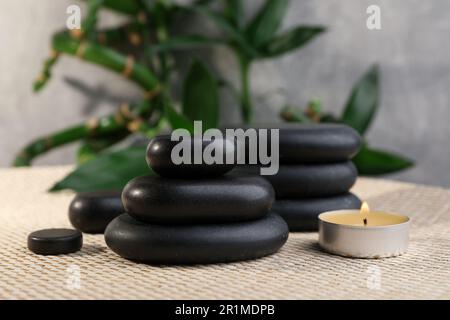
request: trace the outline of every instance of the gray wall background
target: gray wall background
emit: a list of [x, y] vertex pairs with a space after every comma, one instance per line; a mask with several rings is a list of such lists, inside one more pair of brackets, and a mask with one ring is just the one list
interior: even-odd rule
[[[328, 32], [303, 49], [274, 61], [256, 63], [252, 69], [253, 91], [255, 98], [257, 121], [274, 121], [285, 102], [303, 107], [311, 97], [321, 98], [326, 110], [337, 112], [341, 110], [353, 84], [373, 62], [380, 63], [382, 73], [382, 97], [380, 110], [368, 136], [371, 145], [399, 152], [415, 160], [418, 164], [412, 169], [389, 177], [396, 179], [450, 187], [450, 92], [450, 19], [450, 2], [446, 0], [421, 1], [417, 0], [346, 0], [292, 0], [284, 28], [298, 24], [322, 24], [330, 27]], [[105, 70], [65, 56], [54, 69], [53, 79], [42, 93], [36, 95], [31, 92], [32, 80], [40, 73], [42, 62], [49, 52], [49, 39], [52, 33], [65, 25], [66, 7], [75, 1], [25, 0], [1, 0], [0, 8], [0, 166], [8, 166], [20, 148], [34, 138], [79, 122], [93, 116], [107, 114], [122, 100], [132, 98], [138, 94], [137, 88]], [[68, 146], [49, 153], [35, 161], [36, 165], [73, 163], [75, 146]], [[212, 56], [218, 71], [223, 72], [233, 81], [237, 78], [231, 66], [236, 64], [227, 50], [215, 50]], [[366, 9], [371, 3], [381, 6], [382, 30], [372, 32], [366, 28]], [[222, 111], [225, 122], [237, 122], [238, 111], [224, 93]], [[67, 77], [78, 80], [92, 89], [95, 97], [87, 96], [66, 83]], [[102, 24], [115, 23], [119, 19], [108, 12], [102, 15]], [[249, 15], [261, 1], [247, 1]]]

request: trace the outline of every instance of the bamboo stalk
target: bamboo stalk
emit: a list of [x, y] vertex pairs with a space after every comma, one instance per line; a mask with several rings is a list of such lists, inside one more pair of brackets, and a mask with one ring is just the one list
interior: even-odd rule
[[[118, 43], [129, 42], [131, 45], [136, 46], [140, 45], [143, 40], [144, 39], [140, 39], [139, 32], [146, 28], [141, 23], [134, 21], [116, 27], [103, 29], [103, 30], [94, 31], [94, 41], [104, 46], [113, 45]], [[136, 38], [136, 35], [139, 36], [139, 39]]]
[[301, 112], [294, 109], [290, 107], [286, 107], [280, 112], [280, 116], [284, 121], [289, 122], [302, 122], [307, 123], [311, 122], [311, 119], [310, 119], [305, 115]]
[[36, 80], [35, 81], [33, 85], [33, 91], [37, 92], [43, 88], [50, 78], [51, 76], [51, 70], [54, 65], [58, 60], [59, 56], [59, 53], [53, 50], [52, 51], [49, 57], [45, 60], [43, 70]]
[[34, 158], [56, 147], [63, 145], [82, 139], [93, 137], [103, 137], [117, 132], [121, 130], [126, 130], [128, 123], [139, 118], [147, 118], [153, 110], [153, 104], [145, 100], [130, 107], [125, 104], [115, 113], [111, 115], [93, 119], [86, 122], [35, 140], [26, 146], [17, 156], [13, 163], [14, 166], [29, 166]]
[[[95, 39], [96, 35], [94, 31], [97, 21], [98, 12], [103, 4], [104, 4], [104, 0], [88, 0], [88, 5], [86, 18], [83, 20], [82, 24], [81, 29], [74, 29], [69, 31], [70, 35], [75, 38], [80, 40], [88, 35], [91, 40]], [[45, 60], [43, 70], [36, 80], [33, 85], [33, 90], [36, 92], [42, 89], [51, 77], [51, 70], [57, 61], [59, 56], [58, 52], [52, 49], [50, 57]]]
[[[53, 47], [56, 51], [75, 56], [85, 61], [100, 65], [105, 67], [120, 74], [126, 71], [129, 75], [128, 78], [136, 83], [147, 92], [155, 90], [159, 87], [159, 82], [155, 76], [144, 66], [136, 62], [134, 62], [132, 66], [126, 65], [129, 58], [111, 49], [92, 42], [85, 41], [81, 41], [72, 38], [66, 33], [59, 33], [54, 36], [53, 41]], [[127, 66], [130, 70], [127, 70]]]
[[[140, 1], [136, 0], [123, 1], [119, 0], [89, 0], [87, 17], [83, 20], [81, 29], [76, 32], [69, 32], [65, 31], [55, 34], [52, 41], [52, 55], [45, 61], [43, 71], [34, 84], [35, 91], [40, 90], [50, 78], [51, 69], [62, 52], [101, 66], [120, 74], [134, 82], [144, 90], [144, 99], [141, 103], [128, 107], [123, 107], [117, 112], [111, 115], [92, 120], [40, 138], [30, 143], [19, 153], [14, 162], [15, 166], [28, 166], [34, 158], [53, 148], [82, 139], [86, 140], [81, 151], [81, 156], [94, 152], [98, 149], [106, 148], [110, 144], [122, 133], [127, 135], [135, 131], [148, 132], [152, 130], [144, 119], [150, 116], [154, 108], [158, 108], [158, 97], [163, 90], [159, 81], [150, 70], [143, 65], [135, 61], [134, 56], [126, 56], [106, 46], [112, 42], [126, 39], [133, 45], [141, 45], [140, 33], [147, 28], [147, 20]], [[101, 31], [95, 31], [98, 12], [102, 5], [119, 11], [137, 16], [137, 20], [122, 26]]]
[[78, 164], [86, 162], [96, 157], [98, 153], [108, 148], [126, 138], [130, 133], [126, 130], [119, 130], [118, 132], [106, 137], [88, 138], [83, 140], [77, 152], [77, 160]]
[[[133, 22], [116, 27], [92, 32], [92, 41], [97, 43], [103, 46], [109, 46], [126, 41], [135, 46], [139, 44], [140, 39], [135, 38], [140, 28], [140, 24]], [[35, 81], [33, 85], [33, 90], [36, 92], [40, 91], [47, 83], [51, 76], [51, 69], [56, 63], [60, 55], [57, 51], [53, 50], [50, 55], [45, 61], [43, 69], [41, 73]], [[63, 33], [67, 31], [62, 31], [58, 33]]]

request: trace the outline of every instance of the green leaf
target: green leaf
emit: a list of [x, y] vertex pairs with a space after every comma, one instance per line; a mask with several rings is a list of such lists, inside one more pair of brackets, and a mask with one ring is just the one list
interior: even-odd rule
[[378, 65], [372, 66], [354, 86], [343, 113], [342, 118], [342, 122], [352, 127], [362, 135], [365, 133], [369, 126], [377, 109], [379, 101], [379, 76]]
[[399, 171], [410, 167], [414, 165], [412, 161], [402, 156], [391, 153], [384, 151], [369, 148], [365, 145], [355, 157], [353, 161], [361, 175], [378, 175], [390, 173]]
[[244, 20], [244, 15], [243, 0], [225, 0], [225, 15], [232, 25], [237, 28], [240, 29], [242, 28]]
[[224, 44], [220, 39], [214, 39], [202, 36], [203, 35], [187, 35], [185, 36], [177, 36], [171, 37], [166, 41], [160, 44], [152, 45], [150, 48], [151, 53], [154, 53], [170, 51], [195, 49], [203, 47]]
[[148, 174], [153, 174], [146, 163], [145, 158], [146, 147], [131, 147], [118, 151], [101, 154], [96, 158], [81, 165], [62, 180], [56, 183], [50, 190], [52, 192], [67, 189], [71, 189], [77, 192], [86, 192], [104, 190], [116, 190], [120, 192], [127, 182], [135, 177]]
[[106, 0], [89, 0], [87, 3], [87, 14], [85, 18], [83, 20], [81, 26], [81, 30], [86, 34], [90, 35], [92, 31], [95, 27], [97, 23], [98, 17], [98, 12], [104, 4]]
[[129, 131], [124, 130], [116, 133], [111, 134], [107, 136], [97, 137], [92, 137], [82, 140], [79, 148], [77, 152], [77, 163], [81, 164], [91, 160], [98, 156], [98, 154], [114, 145], [122, 140], [129, 135]]
[[126, 14], [133, 15], [138, 14], [138, 13], [141, 9], [140, 5], [139, 0], [125, 0], [127, 1], [119, 0], [105, 0], [104, 3], [105, 7], [107, 7], [113, 10]]
[[333, 114], [329, 113], [324, 113], [321, 115], [320, 122], [327, 123], [341, 123], [341, 120]]
[[173, 130], [174, 129], [183, 128], [188, 130], [189, 132], [193, 133], [193, 122], [188, 119], [187, 117], [182, 114], [178, 113], [170, 104], [165, 104], [164, 108], [165, 110], [165, 115]]
[[281, 110], [280, 115], [281, 119], [282, 119], [287, 122], [308, 123], [312, 122], [311, 121], [304, 113], [298, 110], [297, 110], [290, 106], [286, 106]]
[[246, 31], [247, 37], [251, 42], [254, 47], [258, 48], [262, 45], [266, 44], [274, 35], [278, 30], [281, 24], [287, 8], [289, 1], [287, 0], [267, 0], [264, 5], [253, 19], [248, 26]]
[[209, 5], [216, 0], [195, 0], [194, 3], [194, 5], [201, 5], [205, 6]]
[[218, 84], [215, 78], [204, 64], [195, 60], [190, 69], [184, 82], [183, 99], [183, 114], [193, 121], [198, 120], [202, 120], [204, 129], [215, 128], [218, 126], [219, 112], [219, 103]]
[[326, 30], [326, 28], [321, 26], [299, 26], [280, 35], [276, 36], [269, 41], [261, 50], [264, 57], [272, 57], [281, 55], [293, 50], [297, 49], [302, 46], [306, 44], [314, 38], [319, 34]]
[[321, 114], [322, 112], [322, 101], [319, 99], [313, 99], [308, 102], [307, 109], [311, 110], [313, 113], [317, 114]]
[[192, 7], [183, 7], [184, 10], [192, 10], [197, 13], [206, 17], [210, 20], [220, 29], [228, 36], [233, 45], [238, 46], [246, 55], [250, 57], [254, 57], [258, 56], [258, 52], [248, 43], [244, 35], [225, 18], [223, 16], [212, 11], [207, 8], [200, 6], [194, 6]]

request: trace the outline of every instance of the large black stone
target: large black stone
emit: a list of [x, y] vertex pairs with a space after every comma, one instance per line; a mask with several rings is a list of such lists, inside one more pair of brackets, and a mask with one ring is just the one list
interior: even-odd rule
[[121, 193], [105, 191], [106, 192], [89, 192], [77, 194], [69, 206], [69, 219], [72, 225], [77, 229], [85, 233], [93, 233], [91, 234], [103, 233], [106, 227], [113, 219], [121, 214], [125, 211], [121, 199]]
[[344, 209], [359, 209], [361, 206], [361, 200], [352, 193], [345, 193], [347, 194], [324, 198], [302, 199], [285, 199], [277, 200], [274, 202], [272, 210], [284, 218], [289, 227], [290, 231], [318, 231], [318, 214], [328, 211]]
[[[361, 138], [357, 131], [350, 127], [338, 124], [305, 124], [283, 123], [285, 124], [267, 125], [238, 126], [232, 128], [241, 128], [246, 129], [250, 128], [265, 129], [279, 129], [279, 149], [280, 163], [329, 163], [345, 161], [351, 159], [357, 152], [361, 145]], [[246, 145], [248, 150], [248, 143]]]
[[195, 264], [228, 262], [259, 258], [276, 252], [281, 248], [288, 238], [288, 227], [282, 218], [275, 214], [271, 213], [265, 217], [256, 221], [225, 224], [197, 225], [168, 226], [143, 223], [126, 214], [121, 215], [110, 223], [105, 232], [106, 243], [110, 249], [122, 257], [135, 261], [156, 264]]
[[[191, 145], [190, 164], [180, 163], [182, 164], [174, 164], [171, 157], [172, 149], [180, 142], [176, 141], [171, 141], [171, 135], [161, 135], [152, 139], [147, 147], [146, 158], [148, 165], [158, 174], [165, 177], [173, 177], [178, 178], [182, 177], [187, 178], [200, 178], [220, 176], [231, 170], [236, 165], [232, 164], [226, 164], [226, 154], [231, 152], [234, 156], [235, 148], [234, 143], [225, 139], [207, 140], [191, 139]], [[195, 141], [199, 141], [204, 151], [207, 146], [221, 148], [223, 155], [223, 163], [206, 164], [202, 159], [202, 164], [194, 164], [194, 145]]]
[[[357, 178], [357, 170], [351, 161], [329, 164], [311, 164], [299, 165], [289, 164], [280, 165], [278, 173], [274, 175], [269, 175], [261, 176], [269, 181], [273, 186], [277, 198], [299, 198], [320, 197], [340, 194], [348, 191], [353, 185]], [[238, 176], [259, 175], [261, 169], [257, 166], [239, 166], [230, 173], [231, 176]]]
[[274, 192], [272, 186], [267, 181], [260, 177], [220, 177], [203, 180], [167, 179], [155, 176], [143, 176], [131, 180], [125, 187], [122, 194], [123, 203], [127, 213], [137, 219], [153, 223], [172, 224], [201, 223], [212, 223], [242, 221], [257, 219], [266, 215], [274, 200]]

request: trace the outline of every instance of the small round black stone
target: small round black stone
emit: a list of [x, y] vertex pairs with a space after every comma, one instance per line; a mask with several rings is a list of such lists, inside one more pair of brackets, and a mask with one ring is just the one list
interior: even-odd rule
[[[268, 175], [262, 176], [271, 183], [275, 191], [276, 198], [298, 198], [321, 197], [340, 194], [348, 191], [353, 185], [357, 178], [357, 170], [351, 161], [346, 162], [325, 164], [307, 164], [301, 165], [288, 164], [280, 165], [278, 173], [274, 175]], [[257, 166], [239, 166], [232, 171], [229, 175], [236, 176], [259, 175], [261, 169]]]
[[281, 248], [288, 238], [288, 227], [282, 218], [275, 214], [271, 213], [264, 218], [249, 222], [222, 224], [198, 225], [168, 226], [143, 223], [126, 214], [121, 215], [110, 223], [105, 232], [105, 241], [110, 249], [124, 258], [135, 261], [156, 264], [200, 264], [239, 261], [258, 258], [275, 253]]
[[223, 164], [216, 163], [208, 164], [203, 161], [199, 164], [194, 164], [194, 144], [199, 139], [194, 137], [191, 141], [191, 155], [190, 153], [191, 164], [174, 164], [171, 157], [172, 149], [180, 142], [176, 141], [171, 141], [171, 135], [161, 135], [153, 138], [148, 145], [146, 155], [146, 160], [151, 169], [163, 177], [188, 178], [201, 178], [221, 176], [234, 168], [234, 164], [226, 164], [227, 154], [232, 153], [234, 157], [235, 148], [234, 143], [225, 139], [207, 140], [203, 140], [199, 141], [202, 147], [202, 152], [207, 146], [221, 148], [223, 156], [221, 157]]
[[131, 180], [125, 187], [122, 194], [122, 199], [126, 212], [138, 220], [154, 223], [163, 224], [219, 223], [224, 222], [235, 222], [253, 220], [263, 217], [267, 214], [274, 200], [274, 192], [271, 184], [261, 177], [230, 177], [226, 176], [204, 180], [170, 179], [154, 176], [143, 176]]
[[359, 209], [361, 206], [361, 202], [358, 197], [351, 193], [347, 193], [341, 195], [324, 198], [300, 199], [286, 199], [276, 200], [273, 205], [273, 211], [280, 215], [288, 224], [290, 231], [318, 231], [318, 214], [328, 211], [346, 209]]
[[[351, 159], [357, 152], [361, 145], [361, 138], [357, 131], [350, 127], [338, 124], [302, 124], [286, 123], [284, 124], [269, 125], [259, 124], [249, 126], [239, 127], [245, 129], [249, 128], [264, 129], [279, 129], [279, 149], [280, 163], [329, 163], [345, 161]], [[270, 150], [270, 141], [268, 145], [268, 150]]]
[[81, 249], [82, 245], [82, 233], [78, 230], [58, 228], [56, 229], [44, 229], [30, 233], [28, 237], [28, 249], [33, 252], [40, 255], [55, 255], [72, 253]]
[[103, 233], [107, 225], [116, 217], [125, 212], [121, 199], [121, 192], [112, 192], [107, 191], [103, 192], [91, 192], [81, 193], [75, 196], [69, 207], [69, 219], [72, 225], [77, 229], [85, 233], [89, 233], [94, 234]]

